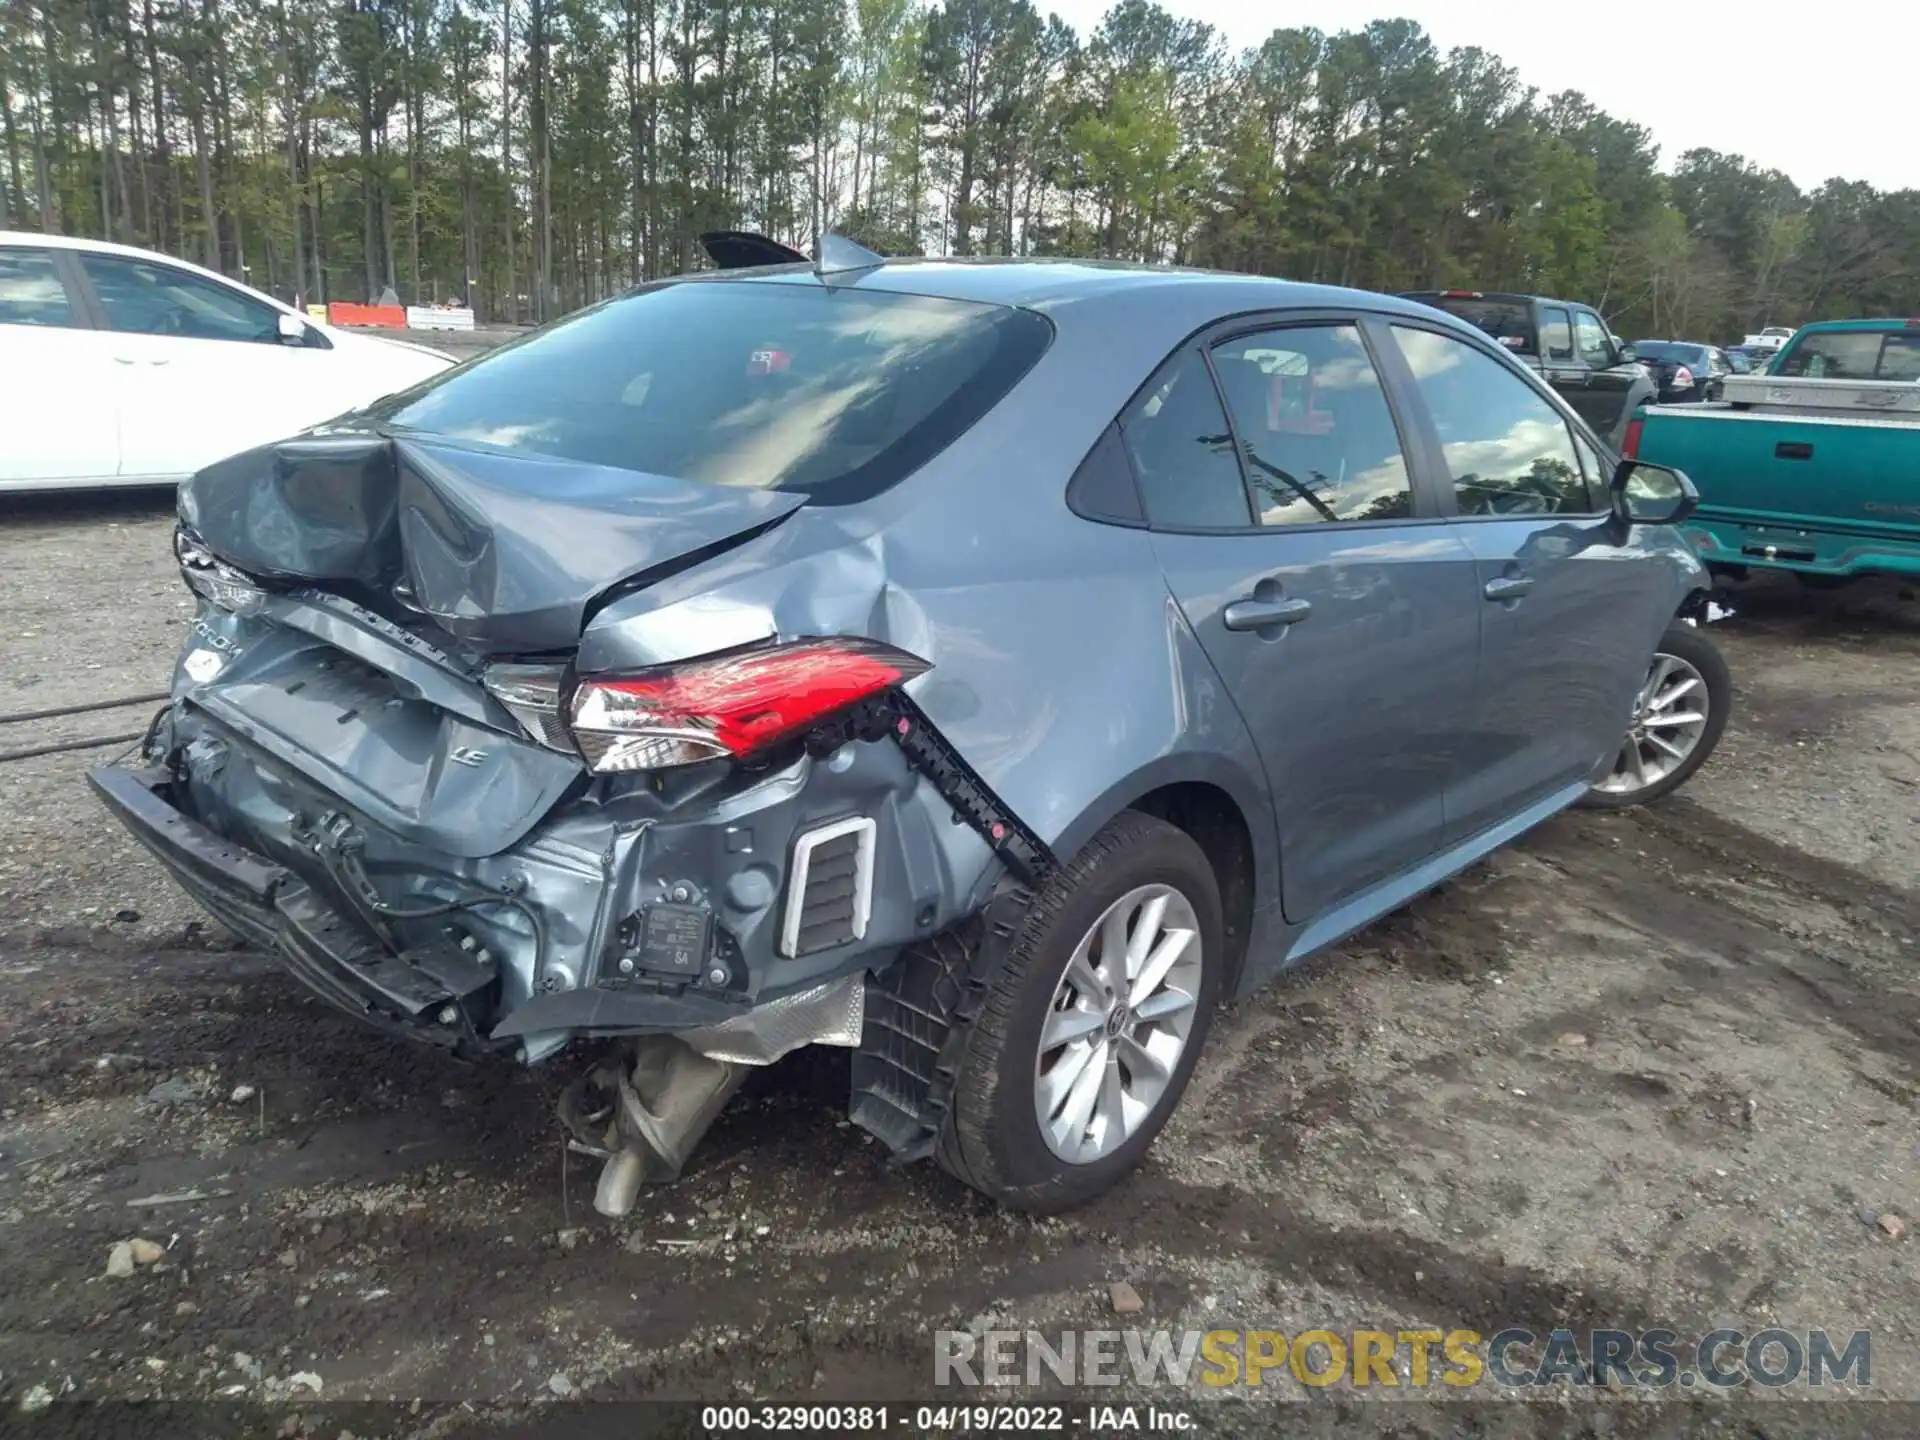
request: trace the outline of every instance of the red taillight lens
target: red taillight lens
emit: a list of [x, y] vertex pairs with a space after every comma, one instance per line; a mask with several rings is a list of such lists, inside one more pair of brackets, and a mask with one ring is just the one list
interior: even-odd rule
[[1672, 383], [1672, 388], [1679, 390], [1691, 388], [1695, 379], [1690, 369], [1683, 365], [1677, 366]]
[[1621, 451], [1623, 458], [1632, 459], [1637, 458], [1644, 422], [1640, 416], [1636, 415], [1629, 422], [1625, 431]]
[[930, 668], [927, 662], [892, 647], [856, 637], [836, 637], [740, 652], [624, 676], [584, 678], [574, 691], [569, 708], [570, 725], [579, 748], [596, 773], [622, 773], [670, 767], [726, 756], [745, 756], [797, 734], [859, 702], [901, 684]]

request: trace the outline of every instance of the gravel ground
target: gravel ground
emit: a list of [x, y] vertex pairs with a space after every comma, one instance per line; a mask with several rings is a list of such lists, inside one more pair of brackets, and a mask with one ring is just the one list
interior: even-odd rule
[[[1908, 700], [1920, 646], [1920, 603], [1889, 586], [1819, 596], [1756, 584], [1717, 633], [1735, 670], [1741, 706], [1719, 754], [1688, 790], [1643, 813], [1567, 815], [1223, 1016], [1185, 1103], [1140, 1173], [1088, 1210], [1047, 1221], [998, 1214], [926, 1165], [895, 1171], [831, 1103], [845, 1085], [831, 1055], [778, 1066], [728, 1110], [681, 1184], [648, 1192], [625, 1222], [593, 1216], [591, 1162], [566, 1161], [550, 1114], [561, 1073], [465, 1069], [373, 1034], [311, 1001], [270, 963], [221, 940], [84, 792], [82, 770], [113, 748], [11, 761], [0, 774], [0, 1407], [42, 1398], [240, 1398], [271, 1428], [318, 1376], [328, 1401], [415, 1401], [353, 1426], [356, 1433], [463, 1434], [535, 1422], [556, 1397], [857, 1400], [929, 1394], [935, 1330], [973, 1326], [1333, 1329], [1627, 1327], [1872, 1330], [1874, 1394], [1920, 1400], [1917, 1287], [1905, 1218], [1920, 1212], [1920, 986], [1913, 977], [1920, 715]], [[125, 497], [15, 505], [0, 526], [0, 709], [9, 713], [159, 689], [190, 608], [168, 558], [165, 502]], [[1718, 1417], [1744, 1433], [1780, 1434], [1807, 1406], [1712, 1404], [1695, 1396], [1583, 1418], [1593, 1433], [1681, 1433]], [[1262, 1392], [1300, 1400], [1299, 1425], [1355, 1416], [1406, 1434], [1455, 1434], [1468, 1411], [1378, 1404], [1348, 1386], [1309, 1390], [1280, 1371]], [[0, 750], [140, 729], [151, 706], [0, 728]], [[1479, 1434], [1573, 1426], [1563, 1388], [1546, 1401], [1473, 1410]], [[1819, 1434], [1910, 1430], [1888, 1406], [1821, 1406]], [[1242, 1404], [1188, 1392], [1207, 1429], [1259, 1431]], [[125, 1278], [107, 1274], [114, 1245], [139, 1236], [166, 1251]], [[1108, 1286], [1126, 1280], [1142, 1313], [1116, 1321]]]

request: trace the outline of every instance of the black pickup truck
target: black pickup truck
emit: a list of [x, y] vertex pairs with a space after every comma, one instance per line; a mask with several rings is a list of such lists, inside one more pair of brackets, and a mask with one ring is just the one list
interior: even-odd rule
[[1442, 309], [1477, 326], [1540, 374], [1613, 450], [1620, 450], [1629, 418], [1641, 404], [1656, 402], [1659, 387], [1646, 368], [1637, 361], [1633, 348], [1620, 341], [1592, 308], [1576, 303], [1536, 296], [1461, 290], [1406, 292], [1404, 297]]

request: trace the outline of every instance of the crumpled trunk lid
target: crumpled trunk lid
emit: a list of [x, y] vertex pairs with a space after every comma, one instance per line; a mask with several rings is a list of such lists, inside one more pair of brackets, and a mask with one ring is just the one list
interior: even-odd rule
[[477, 450], [430, 437], [351, 432], [310, 434], [240, 454], [200, 471], [180, 488], [180, 516], [211, 551], [243, 571], [270, 581], [311, 583], [394, 615], [420, 616], [482, 655], [521, 655], [574, 649], [591, 604], [605, 592], [705, 558], [771, 527], [805, 502], [792, 493], [717, 485], [540, 456]]

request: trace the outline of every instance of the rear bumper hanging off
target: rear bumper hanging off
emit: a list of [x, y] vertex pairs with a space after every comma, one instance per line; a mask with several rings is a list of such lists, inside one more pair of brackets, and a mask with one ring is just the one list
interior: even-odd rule
[[106, 765], [89, 772], [89, 784], [103, 803], [199, 903], [237, 934], [281, 959], [295, 978], [324, 1000], [375, 1026], [454, 1050], [483, 1053], [505, 1047], [479, 1033], [493, 1007], [498, 978], [495, 968], [451, 943], [420, 946], [397, 955], [287, 869], [231, 843], [176, 808], [165, 795], [174, 779], [162, 766], [135, 770]]

